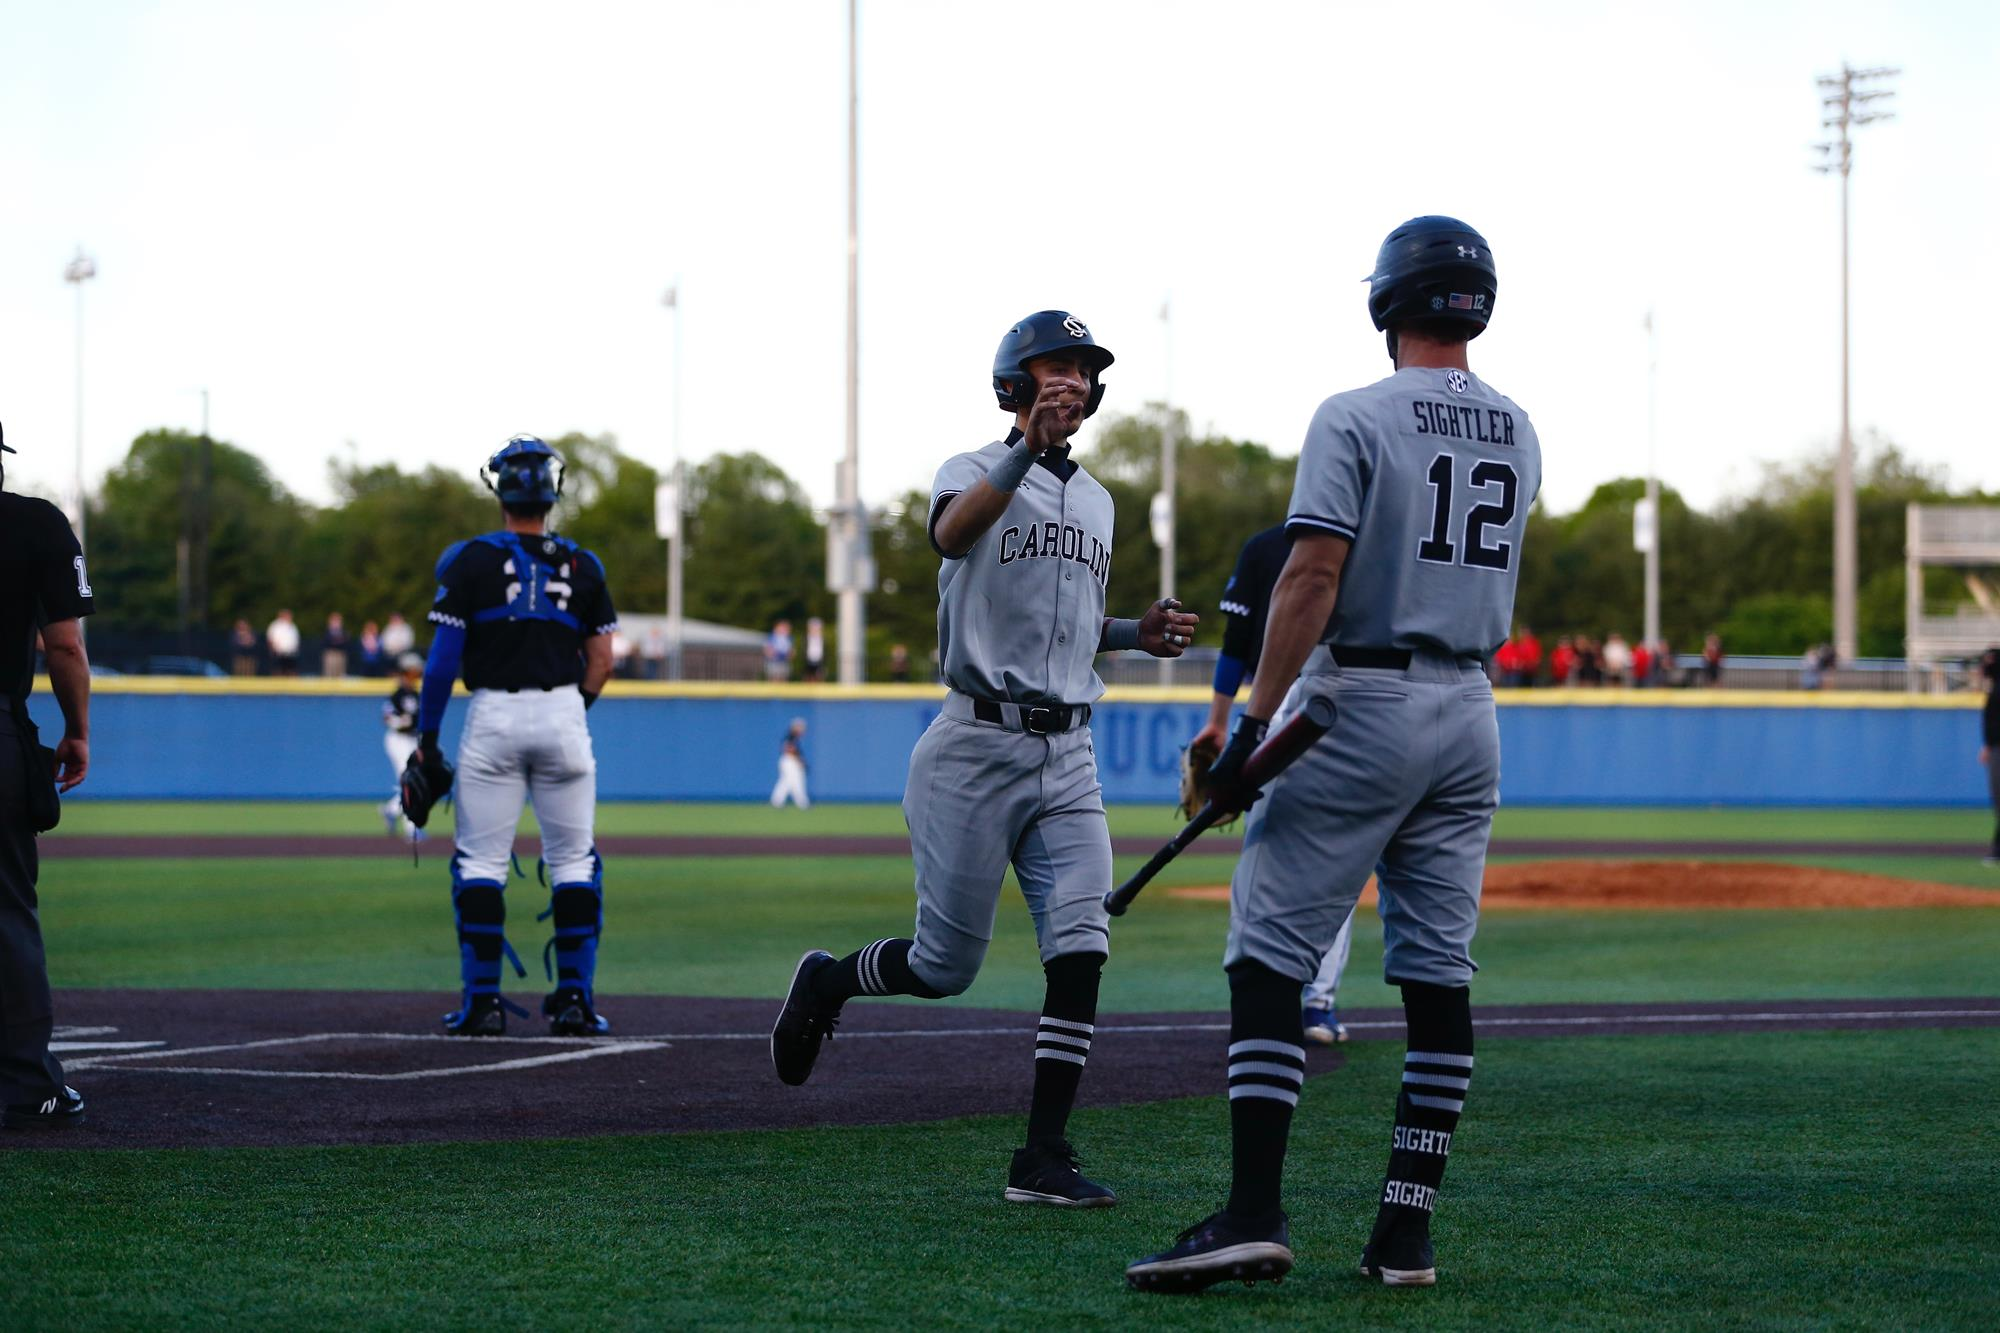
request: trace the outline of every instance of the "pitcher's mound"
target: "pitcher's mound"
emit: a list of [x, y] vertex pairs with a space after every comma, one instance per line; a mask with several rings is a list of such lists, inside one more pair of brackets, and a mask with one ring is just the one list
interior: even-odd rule
[[[1985, 890], [1921, 882], [1871, 874], [1779, 864], [1749, 862], [1561, 860], [1488, 866], [1482, 896], [1483, 910], [1854, 909], [1930, 907], [2000, 907], [2000, 890]], [[1178, 888], [1168, 891], [1174, 897], [1227, 902], [1228, 885]], [[1375, 881], [1371, 878], [1361, 897], [1364, 907], [1375, 902]]]

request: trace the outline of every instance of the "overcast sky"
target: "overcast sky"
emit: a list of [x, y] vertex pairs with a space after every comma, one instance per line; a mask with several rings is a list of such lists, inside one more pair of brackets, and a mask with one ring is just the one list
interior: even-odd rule
[[[1838, 185], [1808, 170], [1820, 120], [1814, 76], [1851, 63], [1901, 65], [1895, 120], [1860, 131], [1854, 181], [1854, 417], [1965, 482], [2000, 489], [2000, 460], [1983, 395], [2000, 274], [1994, 78], [2000, 8], [1989, 3], [1337, 4], [861, 0], [861, 489], [875, 503], [928, 483], [938, 462], [1005, 429], [986, 382], [994, 344], [1016, 316], [1049, 305], [1076, 310], [1114, 352], [1106, 413], [1170, 395], [1202, 427], [1293, 453], [1318, 400], [1388, 372], [1361, 285], [1383, 233], [1415, 213], [1449, 212], [1485, 231], [1502, 274], [1494, 327], [1473, 346], [1473, 368], [1532, 414], [1546, 449], [1545, 503], [1571, 509], [1599, 482], [1646, 465], [1646, 310], [1658, 310], [1661, 475], [1700, 504], [1751, 487], [1759, 464], [1830, 446], [1839, 425]], [[512, 432], [610, 431], [635, 455], [662, 462], [671, 451], [673, 320], [660, 297], [678, 279], [686, 339], [682, 415], [687, 456], [757, 449], [827, 502], [844, 433], [846, 7], [838, 0], [682, 4], [0, 3], [0, 419], [12, 444], [8, 487], [66, 495], [74, 443], [74, 293], [61, 272], [80, 242], [100, 266], [86, 293], [85, 464], [93, 484], [147, 427], [195, 427], [206, 387], [216, 433], [265, 457], [290, 488], [324, 500], [330, 456], [473, 469]]]

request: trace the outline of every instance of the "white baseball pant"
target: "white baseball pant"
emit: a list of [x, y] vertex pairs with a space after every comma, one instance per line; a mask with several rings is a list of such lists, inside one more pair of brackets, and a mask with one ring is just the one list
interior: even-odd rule
[[541, 835], [549, 884], [585, 883], [593, 879], [595, 764], [581, 694], [573, 685], [546, 691], [474, 690], [459, 750], [455, 794], [456, 843], [459, 881], [507, 884], [515, 834], [524, 804], [532, 804]]

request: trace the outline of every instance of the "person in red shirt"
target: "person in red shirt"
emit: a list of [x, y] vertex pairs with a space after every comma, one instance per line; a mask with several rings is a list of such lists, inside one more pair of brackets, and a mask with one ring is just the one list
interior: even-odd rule
[[1519, 628], [1516, 638], [1516, 665], [1520, 678], [1518, 682], [1522, 687], [1534, 686], [1544, 658], [1542, 646], [1530, 627], [1524, 625]]
[[1494, 653], [1493, 664], [1501, 685], [1506, 687], [1519, 685], [1518, 650], [1516, 638], [1510, 636]]
[[1632, 682], [1635, 687], [1644, 687], [1649, 684], [1651, 670], [1653, 663], [1653, 655], [1650, 647], [1646, 642], [1642, 641], [1634, 645], [1632, 652]]
[[1570, 636], [1560, 636], [1550, 660], [1552, 680], [1557, 687], [1569, 684], [1576, 664], [1576, 653]]

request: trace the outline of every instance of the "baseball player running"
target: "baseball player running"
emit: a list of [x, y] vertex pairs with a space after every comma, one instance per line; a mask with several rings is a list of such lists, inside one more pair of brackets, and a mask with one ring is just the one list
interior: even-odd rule
[[[385, 727], [384, 748], [398, 783], [411, 755], [418, 747], [420, 699], [420, 690], [425, 668], [424, 659], [413, 652], [401, 655], [397, 662], [398, 680], [391, 694], [381, 705]], [[423, 840], [424, 831], [415, 827], [402, 813], [400, 791], [381, 806], [380, 811], [389, 835], [396, 835], [400, 819], [404, 832], [416, 840]]]
[[[1255, 535], [1244, 544], [1218, 607], [1226, 614], [1223, 644], [1217, 660], [1209, 720], [1190, 742], [1188, 761], [1205, 769], [1219, 754], [1226, 741], [1229, 718], [1238, 690], [1246, 679], [1254, 679], [1261, 651], [1272, 591], [1291, 551], [1292, 535], [1282, 523]], [[1348, 1032], [1337, 1016], [1337, 993], [1350, 954], [1353, 918], [1351, 911], [1305, 992], [1302, 1014], [1305, 1039], [1322, 1045], [1348, 1041]]]
[[1005, 439], [946, 461], [933, 485], [928, 532], [940, 557], [939, 657], [950, 692], [912, 753], [904, 805], [915, 865], [917, 912], [913, 938], [880, 939], [842, 959], [814, 949], [802, 957], [771, 1035], [772, 1062], [783, 1083], [804, 1084], [846, 1001], [859, 995], [951, 996], [969, 988], [988, 948], [1005, 871], [1011, 862], [1034, 922], [1046, 979], [1025, 1145], [1014, 1153], [1005, 1198], [1014, 1203], [1089, 1207], [1115, 1204], [1113, 1192], [1086, 1178], [1064, 1133], [1093, 1037], [1101, 969], [1107, 958], [1108, 918], [1101, 901], [1111, 882], [1111, 851], [1088, 720], [1103, 687], [1093, 668], [1097, 652], [1137, 647], [1157, 657], [1177, 657], [1189, 643], [1198, 618], [1163, 600], [1134, 621], [1104, 615], [1114, 522], [1111, 495], [1070, 457], [1069, 440], [1103, 397], [1102, 373], [1114, 360], [1078, 318], [1061, 311], [1039, 311], [1016, 324], [1001, 341], [993, 366], [993, 391], [1016, 423]]
[[[1469, 373], [1465, 346], [1487, 326], [1498, 286], [1487, 241], [1456, 219], [1424, 216], [1401, 225], [1383, 242], [1371, 281], [1369, 308], [1397, 369], [1387, 380], [1325, 400], [1311, 422], [1300, 458], [1287, 522], [1295, 543], [1275, 590], [1252, 699], [1211, 774], [1211, 796], [1226, 805], [1253, 804], [1234, 881], [1226, 966], [1232, 999], [1228, 1066], [1234, 1178], [1225, 1208], [1187, 1229], [1170, 1248], [1128, 1266], [1129, 1283], [1153, 1291], [1196, 1291], [1228, 1278], [1282, 1277], [1294, 1264], [1279, 1189], [1287, 1137], [1304, 1076], [1299, 998], [1373, 869], [1377, 871], [1387, 980], [1401, 987], [1409, 1041], [1377, 1220], [1360, 1259], [1362, 1272], [1394, 1287], [1435, 1282], [1430, 1219], [1474, 1068], [1470, 955], [1500, 767], [1493, 694], [1478, 660], [1508, 636], [1528, 507], [1540, 488], [1538, 439], [1523, 410]], [[1243, 783], [1242, 764], [1269, 726], [1313, 697], [1330, 697], [1338, 717], [1331, 731], [1261, 793]]]
[[501, 503], [503, 528], [448, 547], [437, 564], [438, 587], [429, 619], [436, 626], [421, 694], [418, 759], [440, 794], [452, 784], [437, 738], [460, 667], [472, 698], [459, 749], [452, 886], [463, 982], [462, 1006], [442, 1020], [452, 1035], [503, 1035], [507, 1010], [528, 1014], [499, 995], [503, 953], [526, 976], [504, 935], [504, 898], [523, 801], [532, 804], [541, 833], [555, 935], [543, 956], [555, 988], [542, 1004], [553, 1034], [588, 1035], [609, 1031], [609, 1021], [595, 1011], [593, 981], [602, 920], [602, 862], [594, 847], [595, 762], [585, 716], [611, 673], [615, 616], [602, 564], [594, 554], [546, 529], [547, 514], [561, 494], [563, 462], [543, 440], [523, 434], [508, 441], [480, 472]]

